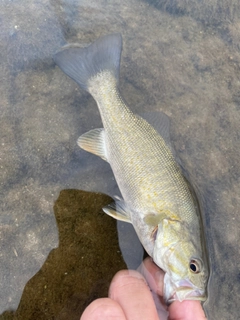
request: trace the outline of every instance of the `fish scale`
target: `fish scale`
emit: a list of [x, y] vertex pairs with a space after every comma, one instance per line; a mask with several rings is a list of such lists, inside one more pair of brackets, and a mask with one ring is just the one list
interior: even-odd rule
[[[153, 249], [153, 243], [149, 244], [145, 235], [152, 233], [152, 227], [146, 228], [144, 220], [146, 215], [153, 212], [156, 214], [164, 212], [169, 212], [168, 218], [182, 221], [191, 224], [191, 228], [197, 232], [198, 228], [198, 219], [192, 197], [178, 166], [162, 137], [142, 118], [133, 114], [123, 101], [117, 88], [114, 79], [114, 75], [107, 71], [89, 80], [89, 91], [96, 101], [101, 115], [106, 136], [106, 151], [117, 183], [127, 206], [129, 210], [129, 214], [141, 241], [149, 254], [152, 255]], [[137, 217], [131, 213], [136, 211], [140, 212]]]

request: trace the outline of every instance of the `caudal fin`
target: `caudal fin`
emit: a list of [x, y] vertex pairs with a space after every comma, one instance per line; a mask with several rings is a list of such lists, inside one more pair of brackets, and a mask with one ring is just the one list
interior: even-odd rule
[[84, 89], [88, 91], [88, 84], [89, 80], [95, 76], [103, 71], [111, 71], [115, 77], [118, 82], [119, 76], [119, 70], [122, 47], [122, 39], [121, 34], [111, 34], [106, 36], [101, 37], [94, 42], [89, 46], [85, 48], [73, 47], [69, 46], [61, 51], [55, 54], [53, 58], [56, 64], [70, 77], [74, 80]]

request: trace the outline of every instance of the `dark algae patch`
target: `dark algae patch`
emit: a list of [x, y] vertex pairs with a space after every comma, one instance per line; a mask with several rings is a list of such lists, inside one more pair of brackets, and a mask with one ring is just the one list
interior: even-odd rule
[[61, 320], [68, 319], [75, 320], [79, 319], [83, 311], [90, 302], [97, 298], [107, 296], [110, 282], [115, 273], [121, 269], [126, 268], [122, 258], [118, 244], [118, 238], [115, 220], [103, 213], [101, 208], [112, 201], [110, 197], [97, 193], [92, 193], [75, 190], [62, 190], [54, 206], [54, 210], [59, 232], [59, 247], [51, 251], [44, 264], [35, 276], [29, 280], [25, 287], [19, 306], [15, 313], [6, 312], [0, 316], [0, 319], [33, 320], [45, 320], [56, 319]]

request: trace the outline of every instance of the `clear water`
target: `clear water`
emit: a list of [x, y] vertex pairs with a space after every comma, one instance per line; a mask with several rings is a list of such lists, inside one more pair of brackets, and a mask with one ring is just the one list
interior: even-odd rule
[[[239, 267], [240, 263], [239, 235], [240, 231], [239, 138], [240, 108], [239, 46], [240, 36], [240, 7], [237, 1], [147, 1], [133, 0], [91, 1], [5, 0], [0, 3], [0, 124], [0, 211], [0, 307], [1, 319], [22, 319], [70, 319], [77, 319], [86, 305], [95, 298], [106, 294], [109, 281], [115, 272], [125, 266], [120, 253], [117, 239], [116, 222], [101, 213], [100, 207], [111, 199], [102, 196], [69, 189], [107, 192], [115, 187], [107, 163], [79, 149], [76, 143], [78, 136], [90, 129], [101, 126], [101, 120], [95, 103], [91, 97], [80, 89], [55, 66], [51, 58], [54, 52], [67, 42], [90, 43], [101, 35], [121, 31], [124, 44], [122, 57], [120, 86], [122, 94], [134, 112], [161, 110], [171, 117], [171, 131], [173, 143], [179, 157], [200, 191], [204, 207], [203, 213], [212, 273], [209, 285], [209, 299], [205, 306], [209, 319], [237, 319], [239, 315], [240, 281]], [[135, 267], [142, 258], [142, 251], [137, 247], [129, 246], [125, 236], [134, 237], [129, 229], [119, 239], [129, 266]]]

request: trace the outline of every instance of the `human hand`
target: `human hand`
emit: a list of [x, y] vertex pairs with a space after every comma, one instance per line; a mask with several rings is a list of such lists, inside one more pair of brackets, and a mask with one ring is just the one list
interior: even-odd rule
[[184, 302], [175, 301], [167, 308], [165, 304], [161, 302], [163, 294], [163, 284], [164, 272], [155, 265], [150, 258], [146, 258], [139, 269], [140, 272], [129, 270], [123, 270], [118, 272], [114, 277], [111, 283], [109, 291], [109, 298], [103, 298], [93, 301], [84, 311], [80, 320], [142, 320], [166, 320], [168, 315], [168, 320], [206, 320], [203, 310], [199, 301], [182, 301]]

